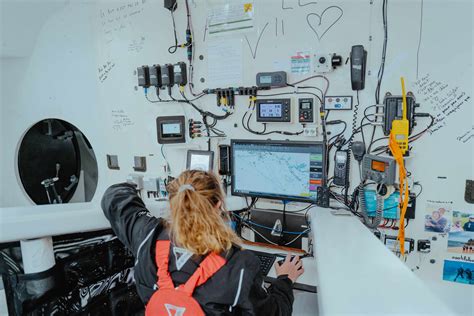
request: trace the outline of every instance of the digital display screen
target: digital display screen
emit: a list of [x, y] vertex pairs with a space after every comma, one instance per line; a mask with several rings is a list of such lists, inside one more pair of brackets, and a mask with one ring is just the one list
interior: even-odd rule
[[345, 163], [347, 159], [347, 155], [345, 153], [341, 152], [337, 152], [336, 155], [336, 162], [339, 163]]
[[303, 102], [301, 106], [302, 109], [306, 110], [311, 109], [311, 104], [308, 102]]
[[234, 140], [232, 144], [232, 193], [235, 195], [254, 196], [288, 200], [314, 201], [317, 196], [317, 188], [323, 184], [323, 167], [324, 159], [322, 143], [283, 142], [271, 141], [260, 142], [256, 141]]
[[263, 84], [271, 84], [272, 80], [272, 78], [269, 74], [268, 76], [260, 76], [260, 83]]
[[385, 163], [380, 161], [373, 160], [371, 165], [372, 169], [376, 171], [385, 172]]
[[282, 104], [280, 103], [264, 103], [260, 104], [260, 117], [265, 118], [281, 118], [282, 116]]
[[179, 123], [165, 123], [163, 124], [162, 125], [162, 134], [165, 135], [181, 134], [181, 124]]
[[211, 157], [208, 155], [204, 155], [194, 154], [190, 156], [189, 169], [194, 170], [196, 170], [209, 171], [211, 162], [210, 161]]

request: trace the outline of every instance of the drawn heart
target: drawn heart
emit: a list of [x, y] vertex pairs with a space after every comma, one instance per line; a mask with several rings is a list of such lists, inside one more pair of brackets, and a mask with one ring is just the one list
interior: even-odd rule
[[[316, 35], [317, 36], [319, 41], [323, 38], [326, 33], [341, 19], [343, 15], [344, 14], [342, 9], [338, 6], [328, 6], [320, 15], [316, 13], [309, 13], [306, 17], [307, 22], [309, 26]], [[323, 20], [325, 13], [329, 12], [330, 10], [332, 11], [337, 10], [340, 14], [330, 25], [326, 27], [327, 24], [323, 25]], [[319, 21], [316, 25], [312, 24], [311, 17], [313, 16], [317, 17]], [[321, 35], [317, 31], [322, 32]]]

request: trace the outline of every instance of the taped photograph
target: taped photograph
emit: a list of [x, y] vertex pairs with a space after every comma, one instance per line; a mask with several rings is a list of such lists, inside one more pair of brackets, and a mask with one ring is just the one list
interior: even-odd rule
[[466, 284], [470, 284], [470, 285], [474, 284], [473, 273], [474, 275], [474, 263], [461, 261], [457, 261], [445, 260], [444, 262], [443, 275], [443, 280], [453, 282]]
[[448, 237], [448, 252], [467, 254], [474, 254], [474, 212], [453, 211], [453, 221]]

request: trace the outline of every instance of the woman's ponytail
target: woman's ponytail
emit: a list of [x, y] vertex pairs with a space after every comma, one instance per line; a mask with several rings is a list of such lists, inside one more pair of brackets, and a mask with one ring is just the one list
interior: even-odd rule
[[238, 244], [240, 240], [230, 226], [230, 220], [224, 205], [224, 197], [217, 178], [212, 174], [201, 171], [192, 170], [183, 172], [180, 176], [169, 185], [168, 190], [170, 194], [171, 216], [169, 226], [172, 239], [178, 245], [195, 254], [202, 255], [212, 252], [221, 252], [229, 250], [233, 244]]

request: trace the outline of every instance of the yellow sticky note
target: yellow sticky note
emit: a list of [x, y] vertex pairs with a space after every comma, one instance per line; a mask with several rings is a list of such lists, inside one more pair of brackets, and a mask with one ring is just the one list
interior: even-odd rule
[[247, 12], [251, 12], [253, 8], [253, 4], [251, 3], [247, 3], [245, 4], [244, 5], [244, 12], [249, 13]]

